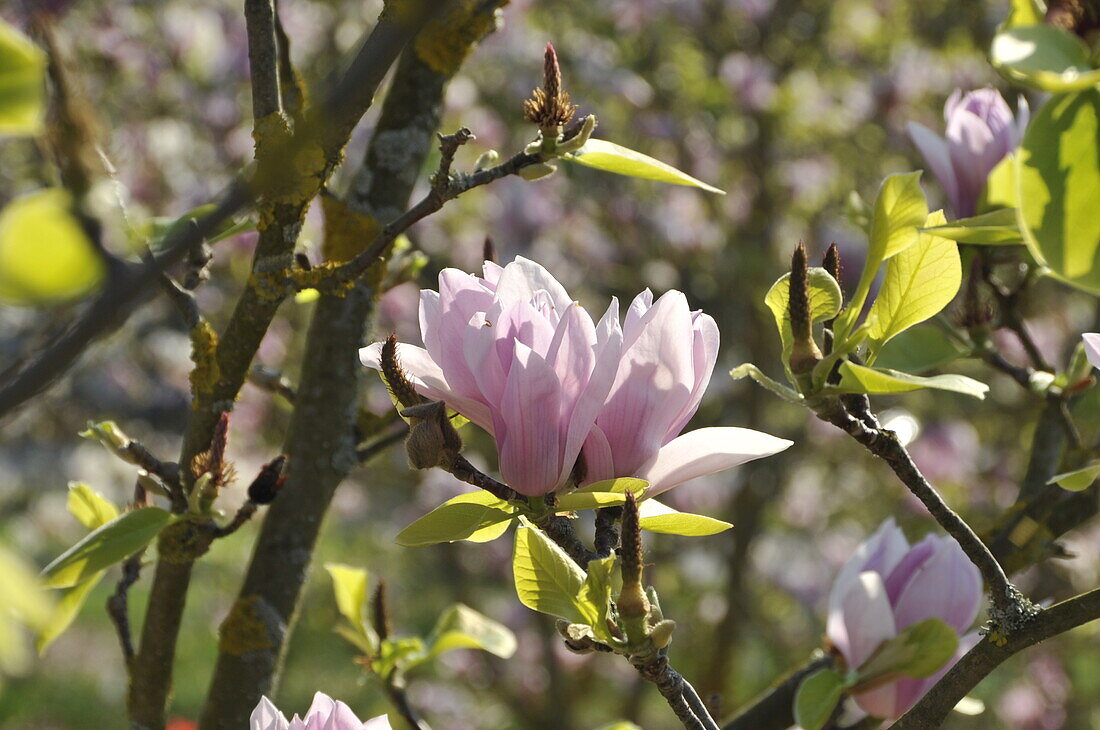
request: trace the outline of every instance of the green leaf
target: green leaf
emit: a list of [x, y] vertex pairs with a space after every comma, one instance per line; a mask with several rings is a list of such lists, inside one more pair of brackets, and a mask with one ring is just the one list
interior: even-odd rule
[[578, 604], [578, 596], [586, 578], [585, 574], [558, 545], [553, 542], [540, 530], [525, 519], [521, 518], [521, 526], [516, 532], [513, 560], [513, 571], [517, 594], [521, 603], [533, 610], [557, 616], [576, 623], [584, 623], [584, 616]]
[[703, 182], [665, 163], [638, 152], [605, 140], [589, 139], [580, 149], [573, 153], [564, 155], [561, 159], [577, 163], [597, 169], [622, 175], [673, 184], [697, 187], [706, 191], [725, 195], [724, 191]]
[[559, 497], [554, 510], [558, 512], [577, 511], [620, 505], [626, 502], [625, 493], [587, 491], [589, 492], [575, 492]]
[[395, 539], [398, 545], [413, 547], [463, 540], [474, 542], [487, 542], [502, 536], [515, 516], [515, 508], [507, 502], [499, 499], [484, 490], [479, 490], [458, 496], [439, 506], [401, 531]]
[[28, 38], [6, 22], [0, 20], [0, 135], [34, 135], [41, 131], [44, 114], [46, 54]]
[[62, 189], [44, 189], [16, 198], [0, 211], [0, 300], [19, 305], [44, 305], [69, 300], [85, 294], [101, 281], [105, 272], [103, 260], [72, 213], [70, 195]]
[[[867, 320], [870, 325], [869, 337], [875, 342], [870, 351], [872, 360], [881, 345], [903, 331], [935, 315], [950, 303], [959, 289], [962, 278], [961, 262], [957, 245], [953, 240], [922, 232], [915, 243], [888, 261], [880, 292], [870, 310]], [[926, 217], [925, 225], [937, 225], [947, 222], [941, 210]]]
[[680, 512], [654, 499], [648, 499], [639, 504], [640, 528], [651, 532], [693, 537], [714, 535], [732, 528], [733, 524], [702, 515]]
[[641, 498], [650, 485], [646, 480], [632, 477], [620, 478], [598, 481], [576, 490], [571, 494], [595, 492], [624, 494], [628, 491], [634, 493], [635, 497]]
[[479, 649], [504, 659], [510, 658], [515, 652], [517, 644], [514, 634], [505, 626], [462, 604], [455, 604], [446, 610], [441, 616], [427, 641], [427, 658], [431, 658], [448, 651], [460, 649]]
[[42, 573], [45, 585], [57, 588], [71, 587], [87, 579], [102, 570], [128, 557], [146, 546], [166, 527], [176, 521], [177, 517], [165, 510], [154, 507], [146, 507], [126, 513], [90, 533], [46, 567]]
[[612, 555], [607, 558], [590, 561], [587, 567], [587, 574], [584, 584], [578, 594], [578, 601], [587, 624], [591, 626], [596, 637], [601, 641], [608, 642], [613, 638], [608, 628], [609, 606], [611, 598], [616, 556]]
[[891, 174], [883, 182], [875, 201], [867, 257], [860, 281], [847, 309], [838, 320], [835, 330], [839, 340], [843, 340], [854, 325], [862, 310], [871, 286], [883, 262], [917, 242], [918, 238], [917, 228], [923, 225], [929, 213], [925, 199], [919, 183], [921, 172]]
[[51, 604], [44, 592], [38, 579], [25, 560], [0, 544], [0, 621], [12, 616], [21, 623], [33, 627], [42, 626], [48, 619], [51, 609]]
[[1082, 40], [1062, 29], [1048, 24], [1011, 27], [994, 36], [990, 51], [991, 64], [1012, 80], [1046, 91], [1061, 92], [1087, 89], [1100, 83], [1100, 70], [1095, 69], [1089, 61], [1089, 49]]
[[119, 514], [118, 508], [111, 502], [85, 484], [73, 482], [69, 484], [69, 492], [67, 505], [69, 512], [87, 528], [93, 530], [117, 518]]
[[[157, 217], [149, 219], [139, 231], [144, 239], [155, 241], [152, 246], [155, 250], [169, 237], [190, 227], [203, 218], [217, 210], [217, 204], [210, 203], [193, 208], [177, 218]], [[243, 232], [254, 230], [256, 226], [255, 222], [247, 217], [235, 219], [231, 217], [221, 221], [205, 240], [208, 243], [212, 244]]]
[[1012, 0], [1009, 14], [1004, 23], [1004, 27], [1009, 28], [1020, 26], [1028, 26], [1037, 25], [1043, 23], [1045, 16], [1044, 9], [1034, 0]]
[[1100, 295], [1100, 267], [1097, 260], [1100, 249], [1100, 215], [1096, 214], [1100, 194], [1100, 89], [1090, 90], [1052, 98], [1040, 110], [1028, 129], [1016, 155], [1017, 165], [1018, 222], [1033, 256], [1051, 269], [1054, 276], [1074, 286]]
[[[1016, 168], [1016, 156], [1014, 152], [1005, 156], [993, 169], [988, 176], [979, 206], [979, 210], [1008, 209], [1016, 210], [1017, 204], [1017, 196], [1015, 172]], [[1019, 231], [1018, 223], [1014, 220], [1012, 224]]]
[[854, 687], [864, 690], [870, 685], [878, 685], [887, 679], [902, 676], [914, 678], [926, 678], [938, 672], [954, 655], [958, 647], [958, 636], [952, 627], [939, 618], [930, 618], [909, 626], [896, 636], [882, 644], [858, 669]]
[[730, 371], [730, 377], [736, 380], [748, 377], [761, 386], [787, 401], [796, 404], [802, 404], [803, 396], [796, 391], [768, 377], [757, 367], [751, 363], [744, 363]]
[[404, 670], [423, 662], [426, 658], [426, 650], [423, 640], [419, 637], [406, 637], [394, 639], [388, 639], [381, 642], [378, 655], [371, 664], [372, 671], [385, 681], [389, 681], [395, 670], [399, 673]]
[[[811, 267], [808, 271], [807, 284], [810, 314], [812, 323], [831, 319], [837, 315], [843, 304], [843, 296], [838, 282], [823, 268]], [[783, 359], [785, 363], [789, 360], [793, 338], [790, 325], [789, 306], [790, 274], [786, 273], [775, 282], [766, 294], [764, 302], [773, 314], [783, 347]]]
[[932, 234], [958, 242], [986, 245], [1014, 245], [1023, 243], [1023, 238], [1018, 226], [1015, 208], [1005, 208], [970, 218], [962, 219], [921, 229], [922, 234]]
[[336, 604], [341, 615], [349, 621], [352, 626], [361, 631], [366, 627], [365, 617], [368, 600], [369, 582], [369, 575], [365, 569], [338, 563], [326, 563], [324, 567], [331, 577]]
[[830, 388], [831, 393], [893, 394], [928, 388], [949, 391], [983, 399], [989, 388], [985, 384], [962, 375], [948, 374], [926, 377], [917, 376], [897, 371], [857, 365], [845, 360], [840, 366], [841, 381], [838, 387]]
[[70, 588], [65, 589], [60, 599], [54, 606], [49, 617], [36, 636], [35, 645], [40, 656], [44, 654], [53, 641], [66, 631], [79, 614], [88, 597], [105, 575], [105, 571], [100, 571], [87, 579]]
[[1100, 463], [1094, 463], [1080, 469], [1056, 475], [1047, 482], [1049, 484], [1056, 484], [1066, 490], [1076, 492], [1081, 491], [1091, 486], [1100, 474]]
[[930, 324], [917, 326], [907, 330], [889, 341], [878, 354], [875, 364], [880, 368], [896, 370], [913, 374], [918, 374], [956, 359], [965, 354], [939, 327]]
[[796, 723], [805, 730], [821, 730], [824, 726], [840, 701], [845, 686], [843, 678], [835, 669], [823, 668], [811, 674], [802, 681], [795, 695], [794, 716]]

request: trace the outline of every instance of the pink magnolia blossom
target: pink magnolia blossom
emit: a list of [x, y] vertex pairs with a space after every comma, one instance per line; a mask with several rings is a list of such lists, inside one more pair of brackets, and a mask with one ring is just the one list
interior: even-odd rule
[[956, 215], [961, 218], [973, 216], [989, 175], [995, 166], [1020, 143], [1029, 120], [1029, 108], [1025, 99], [1020, 96], [1016, 117], [999, 92], [989, 87], [963, 94], [959, 89], [952, 93], [945, 104], [946, 138], [942, 138], [922, 125], [910, 121], [908, 128], [910, 137], [941, 184]]
[[392, 726], [384, 715], [362, 722], [346, 704], [335, 700], [323, 693], [317, 692], [304, 719], [296, 715], [288, 722], [285, 717], [267, 697], [263, 696], [251, 715], [249, 730], [392, 730]]
[[[495, 436], [501, 474], [510, 487], [527, 496], [542, 496], [568, 483], [582, 449], [596, 461], [585, 465], [586, 481], [623, 476], [650, 477], [656, 493], [688, 479], [785, 449], [791, 442], [743, 429], [701, 429], [685, 441], [673, 440], [694, 412], [711, 374], [717, 352], [717, 329], [710, 317], [689, 311], [683, 294], [671, 291], [654, 304], [648, 292], [638, 297], [621, 326], [617, 302], [614, 298], [598, 324], [541, 265], [520, 256], [503, 268], [487, 261], [482, 277], [448, 268], [439, 274], [439, 291], [421, 291], [420, 322], [424, 348], [400, 344], [397, 358], [415, 388], [425, 396], [443, 402]], [[363, 364], [380, 369], [380, 342], [361, 350]], [[623, 419], [640, 432], [634, 441], [619, 436]], [[598, 416], [609, 428], [593, 438]], [[655, 457], [664, 448], [665, 460], [658, 462]]]
[[655, 301], [648, 288], [634, 299], [623, 323], [623, 347], [614, 382], [584, 446], [585, 482], [625, 476], [637, 476], [651, 482], [646, 496], [656, 495], [693, 478], [709, 474], [786, 449], [792, 442], [748, 429], [729, 427], [700, 429], [681, 436], [680, 433], [697, 410], [715, 367], [720, 336], [714, 319], [700, 311], [690, 311], [685, 295], [673, 289]]
[[959, 652], [934, 676], [922, 679], [905, 678], [854, 696], [862, 710], [876, 717], [897, 718], [910, 709], [958, 659], [973, 643], [975, 636], [964, 635], [976, 617], [982, 595], [982, 581], [978, 571], [954, 540], [946, 536], [930, 535], [911, 547], [902, 532], [890, 517], [873, 536], [861, 545], [841, 570], [830, 592], [827, 634], [850, 668], [859, 668], [880, 645], [911, 625], [929, 618], [940, 618], [961, 636]]
[[1085, 353], [1089, 363], [1096, 368], [1100, 368], [1100, 333], [1084, 333], [1082, 337]]

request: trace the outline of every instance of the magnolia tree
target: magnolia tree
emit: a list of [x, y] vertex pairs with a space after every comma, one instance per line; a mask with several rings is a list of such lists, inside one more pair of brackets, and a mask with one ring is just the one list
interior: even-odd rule
[[[71, 486], [68, 507], [88, 533], [38, 572], [11, 545], [0, 552], [0, 671], [16, 675], [31, 659], [15, 637], [21, 624], [35, 633], [41, 651], [66, 630], [97, 583], [116, 582], [107, 607], [122, 649], [130, 727], [164, 729], [174, 680], [173, 668], [194, 568], [216, 544], [255, 518], [262, 520], [238, 595], [223, 615], [210, 688], [197, 728], [266, 730], [428, 727], [431, 719], [406, 692], [409, 671], [453, 649], [478, 649], [508, 660], [518, 647], [510, 628], [463, 603], [445, 608], [428, 635], [397, 633], [384, 587], [359, 566], [327, 563], [342, 635], [390, 702], [389, 716], [366, 721], [320, 686], [309, 710], [288, 720], [272, 701], [297, 615], [315, 608], [302, 597], [322, 522], [339, 484], [354, 466], [403, 441], [410, 469], [440, 470], [470, 487], [397, 532], [401, 547], [510, 539], [515, 600], [550, 618], [565, 649], [629, 665], [668, 704], [666, 728], [937, 728], [1000, 663], [1033, 645], [1100, 617], [1100, 589], [1039, 606], [1013, 584], [1013, 574], [1058, 554], [1057, 537], [1095, 515], [1100, 462], [1075, 421], [1074, 407], [1094, 384], [1092, 365], [1100, 367], [1100, 334], [1086, 334], [1066, 359], [1052, 362], [1034, 340], [1020, 304], [1041, 279], [1053, 279], [1081, 300], [1100, 294], [1100, 70], [1094, 67], [1097, 12], [1090, 4], [1015, 2], [991, 43], [990, 60], [1005, 78], [1030, 91], [1010, 105], [997, 89], [958, 90], [946, 100], [942, 132], [911, 121], [908, 134], [933, 177], [905, 171], [886, 177], [870, 203], [854, 194], [848, 205], [864, 246], [844, 264], [837, 246], [798, 245], [759, 304], [774, 314], [776, 362], [744, 363], [728, 375], [755, 381], [790, 419], [813, 419], [851, 439], [924, 506], [925, 537], [912, 542], [890, 517], [852, 553], [832, 582], [820, 645], [806, 645], [810, 659], [742, 708], [725, 707], [678, 671], [678, 615], [661, 610], [661, 585], [647, 582], [649, 533], [703, 541], [733, 525], [665, 504], [667, 491], [765, 456], [780, 471], [792, 441], [757, 430], [761, 423], [689, 427], [713, 383], [723, 334], [690, 292], [642, 290], [629, 303], [574, 298], [547, 267], [524, 256], [498, 262], [489, 243], [477, 273], [442, 267], [436, 285], [420, 290], [418, 346], [392, 335], [363, 347], [379, 297], [421, 277], [426, 260], [404, 233], [467, 192], [512, 176], [536, 182], [569, 165], [721, 195], [722, 191], [645, 154], [602, 138], [596, 113], [581, 116], [566, 90], [552, 44], [533, 93], [512, 106], [529, 124], [529, 142], [506, 158], [488, 149], [467, 169], [456, 158], [477, 139], [468, 128], [437, 132], [444, 90], [467, 55], [497, 24], [504, 1], [390, 2], [339, 73], [307, 94], [291, 62], [288, 36], [271, 0], [245, 0], [255, 156], [214, 203], [134, 233], [135, 246], [121, 253], [104, 221], [100, 182], [113, 176], [49, 8], [32, 14], [24, 31], [0, 25], [0, 132], [37, 138], [55, 166], [55, 183], [10, 200], [0, 214], [0, 291], [7, 302], [35, 308], [85, 298], [64, 328], [2, 377], [0, 415], [33, 402], [152, 295], [167, 298], [189, 330], [191, 401], [177, 459], [163, 458], [112, 421], [92, 422], [81, 436], [99, 442], [133, 472], [133, 500], [120, 506], [84, 484]], [[905, 433], [876, 413], [878, 398], [929, 389], [978, 403], [990, 389], [981, 379], [952, 372], [966, 358], [1013, 381], [1039, 404], [1036, 442], [1019, 500], [992, 521], [975, 527], [948, 503], [911, 457]], [[226, 455], [235, 402], [247, 378], [294, 404], [283, 447], [253, 473], [240, 473]], [[214, 243], [248, 229], [257, 233], [249, 279], [226, 322], [213, 326], [199, 297]], [[296, 383], [252, 364], [282, 301], [305, 293], [316, 299]], [[397, 66], [360, 165], [344, 160], [344, 147], [392, 66]], [[312, 261], [298, 245], [304, 218], [315, 198], [324, 211], [323, 262]], [[361, 411], [362, 375], [377, 370], [395, 404], [392, 418]], [[465, 442], [488, 438], [496, 449], [496, 467], [463, 455]], [[131, 619], [130, 590], [140, 580], [151, 584], [139, 626]], [[409, 205], [419, 171], [434, 146], [439, 158], [419, 200]], [[1023, 364], [1002, 353], [1001, 327], [1013, 334], [1026, 355]], [[235, 481], [249, 484], [243, 505], [225, 498]], [[416, 575], [389, 574], [391, 584], [416, 584]], [[825, 249], [820, 266], [811, 265], [808, 248]], [[933, 211], [924, 188], [948, 203]]]

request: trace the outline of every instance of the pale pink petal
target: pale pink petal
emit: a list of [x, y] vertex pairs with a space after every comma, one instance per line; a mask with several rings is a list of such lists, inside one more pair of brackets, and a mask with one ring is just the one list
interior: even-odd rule
[[332, 698], [325, 694], [319, 691], [315, 693], [312, 703], [305, 716], [306, 730], [333, 730], [330, 720], [336, 709], [336, 703]]
[[492, 261], [485, 261], [483, 264], [483, 284], [488, 288], [494, 291], [501, 275], [503, 271], [503, 267]]
[[959, 188], [955, 212], [960, 218], [974, 215], [977, 201], [985, 186], [989, 173], [1004, 155], [1004, 149], [998, 144], [992, 131], [979, 117], [965, 109], [960, 109], [950, 118], [946, 131], [947, 143]]
[[364, 724], [363, 722], [362, 730], [393, 730], [391, 724], [385, 714], [368, 720]]
[[651, 461], [642, 467], [636, 475], [650, 482], [648, 496], [656, 496], [690, 479], [724, 470], [755, 459], [775, 454], [788, 448], [793, 442], [750, 429], [731, 427], [711, 427], [696, 430], [678, 437], [662, 447]]
[[499, 300], [510, 302], [522, 301], [530, 302], [538, 291], [545, 290], [560, 313], [573, 301], [558, 281], [542, 265], [518, 255], [514, 261], [504, 267], [497, 282], [496, 295]]
[[581, 482], [581, 487], [592, 483], [616, 478], [611, 450], [606, 437], [598, 426], [593, 426], [589, 432], [582, 448], [582, 456], [584, 460], [584, 476]]
[[695, 380], [690, 399], [677, 419], [669, 428], [665, 436], [665, 442], [669, 441], [679, 435], [697, 411], [704, 393], [710, 381], [717, 358], [720, 341], [719, 330], [713, 318], [701, 312], [693, 312], [693, 364]]
[[640, 333], [641, 322], [646, 313], [652, 308], [654, 299], [651, 289], [646, 288], [634, 298], [628, 308], [626, 316], [623, 322], [624, 340], [625, 345], [629, 346]]
[[250, 717], [250, 730], [288, 730], [287, 720], [277, 708], [266, 696], [262, 696], [260, 701], [253, 711]]
[[476, 382], [465, 361], [463, 347], [464, 333], [474, 313], [487, 311], [493, 301], [493, 294], [483, 286], [479, 278], [456, 269], [444, 269], [439, 276], [439, 289], [441, 309], [438, 331], [437, 351], [427, 350], [439, 365], [446, 377], [447, 382], [455, 393], [467, 397], [476, 397], [478, 390]]
[[418, 314], [421, 336], [425, 349], [430, 353], [436, 353], [440, 352], [439, 333], [438, 329], [441, 315], [441, 304], [438, 292], [430, 290], [420, 290], [420, 302]]
[[940, 539], [935, 535], [928, 535], [919, 543], [912, 547], [891, 571], [889, 571], [885, 580], [888, 597], [892, 606], [896, 606], [901, 593], [916, 573], [935, 552], [940, 543]]
[[1082, 337], [1085, 353], [1090, 364], [1095, 368], [1100, 368], [1100, 333], [1084, 333]]
[[494, 304], [489, 313], [477, 313], [472, 317], [464, 336], [464, 354], [468, 367], [474, 375], [481, 396], [480, 400], [487, 404], [499, 403], [502, 396], [506, 379], [506, 374], [500, 358], [496, 352], [496, 340], [493, 322], [499, 319], [498, 305]]
[[672, 291], [662, 296], [643, 316], [633, 343], [627, 344], [628, 337], [624, 326], [624, 349], [615, 380], [604, 408], [597, 421], [610, 443], [615, 462], [616, 476], [632, 476], [653, 457], [664, 443], [668, 428], [690, 398], [694, 377], [692, 366], [692, 340], [691, 316], [683, 293]]
[[349, 706], [341, 701], [337, 701], [328, 721], [322, 730], [362, 730], [363, 724]]
[[982, 597], [982, 581], [978, 570], [969, 560], [954, 540], [946, 537], [939, 539], [939, 544], [934, 554], [925, 561], [908, 582], [897, 601], [895, 615], [899, 631], [927, 618], [940, 618], [960, 633], [968, 629], [976, 617]]
[[914, 144], [920, 152], [926, 163], [939, 182], [947, 198], [954, 206], [959, 197], [959, 184], [952, 165], [950, 152], [946, 141], [924, 126], [914, 122], [908, 122], [907, 129], [910, 137]]
[[540, 496], [551, 491], [557, 486], [560, 469], [560, 388], [554, 371], [543, 358], [521, 342], [516, 342], [513, 360], [499, 411], [507, 430], [503, 438], [497, 436], [500, 459], [500, 471], [507, 484], [517, 491], [528, 496]]
[[827, 620], [827, 636], [841, 652], [850, 668], [859, 668], [882, 643], [894, 637], [897, 631], [882, 579], [878, 573], [868, 571], [860, 574], [845, 594], [840, 597], [839, 604], [835, 609], [831, 608]]
[[897, 718], [897, 687], [898, 683], [894, 682], [854, 696], [858, 706], [871, 716], [882, 718]]
[[288, 730], [313, 730], [313, 728], [309, 728], [303, 720], [296, 714], [292, 719], [289, 725]]
[[903, 533], [897, 526], [895, 520], [891, 517], [886, 519], [875, 533], [861, 544], [845, 564], [834, 581], [829, 600], [830, 613], [838, 611], [841, 597], [849, 591], [862, 572], [869, 570], [877, 572], [881, 575], [888, 575], [909, 550], [909, 545]]

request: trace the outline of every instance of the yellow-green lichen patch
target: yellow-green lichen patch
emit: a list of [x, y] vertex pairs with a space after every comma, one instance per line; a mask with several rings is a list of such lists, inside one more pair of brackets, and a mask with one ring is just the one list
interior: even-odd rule
[[323, 196], [322, 203], [324, 218], [324, 239], [322, 249], [325, 262], [347, 262], [367, 248], [381, 230], [377, 220], [370, 216], [359, 213], [353, 210], [343, 201], [331, 196]]
[[200, 402], [212, 396], [216, 384], [220, 377], [220, 370], [217, 360], [218, 337], [210, 323], [204, 320], [195, 325], [190, 331], [191, 351], [191, 356], [194, 366], [189, 377], [193, 399], [193, 405], [197, 406]]
[[239, 656], [249, 652], [269, 649], [273, 646], [266, 627], [256, 607], [261, 598], [255, 594], [237, 599], [219, 630], [219, 647], [222, 652], [234, 656]]
[[157, 548], [159, 559], [165, 562], [175, 564], [187, 564], [195, 561], [207, 552], [214, 538], [214, 532], [210, 523], [206, 521], [198, 522], [190, 519], [186, 519], [170, 525], [161, 532], [158, 539]]
[[414, 49], [418, 58], [436, 72], [449, 76], [456, 72], [477, 43], [496, 27], [497, 16], [494, 11], [485, 9], [483, 0], [460, 0], [446, 13], [430, 21], [418, 34], [414, 43]]

